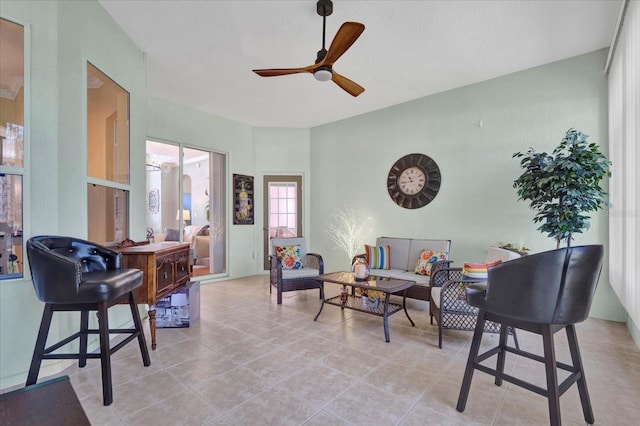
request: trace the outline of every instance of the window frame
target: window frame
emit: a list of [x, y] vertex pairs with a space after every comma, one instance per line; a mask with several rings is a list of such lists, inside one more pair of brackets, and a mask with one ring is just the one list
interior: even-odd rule
[[[131, 113], [131, 92], [111, 77], [101, 68], [97, 66], [88, 59], [85, 59], [85, 64], [83, 70], [83, 80], [85, 83], [85, 112], [84, 116], [85, 122], [85, 147], [86, 151], [85, 158], [86, 166], [85, 175], [87, 192], [90, 185], [100, 186], [118, 191], [124, 191], [126, 194], [127, 206], [125, 214], [125, 234], [124, 238], [128, 238], [130, 233], [131, 197], [132, 190], [131, 167], [131, 154], [132, 156], [130, 119]], [[127, 109], [126, 113], [127, 133], [127, 163], [126, 167], [127, 173], [127, 183], [122, 183], [115, 180], [109, 180], [105, 178], [98, 178], [90, 175], [88, 156], [89, 152], [89, 101], [88, 97], [89, 89], [88, 85], [89, 65], [106, 77], [115, 85], [127, 94]], [[85, 203], [87, 207], [87, 235], [89, 235], [89, 229], [91, 225], [89, 218], [89, 207], [87, 203], [89, 202], [88, 191]], [[110, 241], [93, 241], [99, 244], [103, 244], [110, 243]]]
[[23, 81], [22, 85], [23, 95], [23, 163], [22, 167], [0, 165], [0, 173], [4, 174], [17, 175], [22, 176], [22, 233], [23, 237], [21, 243], [22, 255], [22, 270], [20, 276], [13, 276], [5, 278], [0, 278], [0, 283], [20, 281], [26, 279], [30, 279], [30, 271], [25, 248], [25, 240], [24, 236], [30, 235], [31, 231], [31, 219], [30, 215], [31, 207], [31, 178], [30, 174], [31, 120], [31, 26], [26, 22], [0, 14], [0, 19], [8, 21], [21, 26], [23, 30]]

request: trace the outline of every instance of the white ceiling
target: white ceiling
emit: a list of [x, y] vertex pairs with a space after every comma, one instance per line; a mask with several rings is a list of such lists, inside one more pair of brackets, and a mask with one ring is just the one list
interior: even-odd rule
[[309, 73], [267, 78], [256, 76], [251, 69], [300, 67], [313, 64], [322, 43], [322, 19], [316, 12], [316, 0], [261, 1], [165, 0], [98, 0], [147, 56], [147, 94], [254, 126], [307, 128], [361, 114], [418, 98], [607, 47], [611, 44], [621, 0], [539, 0], [394, 1], [334, 0], [334, 13], [327, 18], [327, 48], [340, 25], [346, 21], [358, 21], [366, 26], [364, 33], [334, 66], [336, 71], [365, 87], [366, 91], [355, 99], [331, 82], [317, 82]]

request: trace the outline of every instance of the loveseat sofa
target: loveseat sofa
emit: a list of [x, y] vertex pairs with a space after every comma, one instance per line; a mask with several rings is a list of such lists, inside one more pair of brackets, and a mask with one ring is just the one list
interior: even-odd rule
[[[371, 263], [372, 259], [368, 259], [371, 275], [416, 281], [416, 284], [407, 290], [407, 297], [426, 301], [430, 300], [430, 275], [438, 270], [449, 267], [452, 261], [448, 259], [451, 244], [451, 240], [398, 238], [390, 237], [379, 237], [376, 241], [376, 246], [370, 246], [388, 256], [384, 261], [377, 265]], [[420, 274], [415, 271], [423, 251], [432, 252], [433, 260], [430, 264], [430, 268], [420, 268]], [[367, 258], [367, 254], [363, 253], [356, 256]], [[384, 268], [376, 268], [381, 265], [383, 263]], [[425, 260], [420, 263], [424, 266]], [[388, 251], [384, 248], [388, 247]]]

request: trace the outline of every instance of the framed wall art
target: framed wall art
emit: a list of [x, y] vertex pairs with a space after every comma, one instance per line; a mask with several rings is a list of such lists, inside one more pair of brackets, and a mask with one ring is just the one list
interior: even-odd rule
[[254, 225], [254, 180], [253, 176], [242, 175], [238, 174], [233, 174], [233, 189], [234, 211], [233, 223], [240, 225]]
[[155, 214], [159, 213], [160, 203], [160, 194], [159, 189], [151, 189], [149, 193], [149, 198], [148, 205], [150, 213]]

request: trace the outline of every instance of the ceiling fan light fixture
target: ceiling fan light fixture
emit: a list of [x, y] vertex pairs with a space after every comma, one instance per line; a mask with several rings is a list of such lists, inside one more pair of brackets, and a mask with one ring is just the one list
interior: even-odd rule
[[314, 75], [315, 79], [319, 81], [328, 81], [332, 79], [332, 72], [330, 68], [326, 67], [321, 67], [316, 70], [315, 69]]

